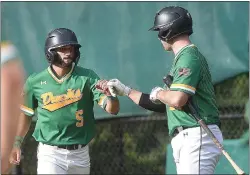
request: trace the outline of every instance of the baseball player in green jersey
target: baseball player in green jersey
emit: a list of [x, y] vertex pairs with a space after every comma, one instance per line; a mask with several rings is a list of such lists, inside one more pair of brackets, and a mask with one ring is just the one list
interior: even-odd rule
[[166, 51], [170, 51], [174, 53], [175, 57], [169, 75], [173, 78], [173, 82], [169, 89], [158, 87], [153, 88], [150, 94], [146, 94], [124, 85], [117, 79], [113, 79], [108, 82], [108, 85], [114, 95], [127, 96], [135, 103], [140, 106], [151, 111], [162, 112], [167, 111], [169, 133], [172, 137], [171, 143], [173, 150], [173, 156], [175, 161], [178, 174], [213, 174], [217, 163], [222, 153], [218, 147], [214, 144], [212, 140], [193, 118], [186, 106], [188, 99], [192, 97], [194, 103], [198, 110], [199, 114], [219, 141], [223, 141], [222, 133], [219, 127], [220, 126], [219, 113], [215, 99], [215, 95], [207, 61], [196, 46], [190, 42], [189, 36], [193, 33], [192, 24], [192, 19], [190, 13], [184, 8], [176, 6], [170, 6], [162, 9], [156, 13], [154, 26], [149, 30], [158, 31], [158, 37]]
[[12, 144], [13, 146], [18, 123], [18, 117], [20, 113], [20, 104], [22, 99], [20, 95], [22, 91], [22, 89], [24, 82], [24, 78], [25, 74], [21, 60], [19, 57], [19, 54], [14, 44], [9, 41], [2, 41], [1, 44], [1, 170], [2, 174], [7, 174], [11, 167], [9, 161], [9, 157], [11, 152]]
[[93, 70], [88, 69], [77, 66], [78, 61], [80, 57], [80, 53], [79, 48], [81, 47], [74, 32], [65, 28], [59, 28], [50, 32], [47, 37], [45, 45], [45, 54], [50, 64], [50, 66], [40, 73], [30, 75], [25, 83], [24, 92], [24, 103], [21, 107], [23, 112], [17, 134], [16, 141], [12, 152], [11, 163], [16, 164], [20, 163], [20, 147], [24, 137], [28, 131], [31, 122], [31, 118], [36, 112], [37, 116], [37, 121], [33, 136], [39, 143], [37, 154], [38, 161], [37, 170], [38, 174], [90, 174], [90, 163], [88, 143], [95, 137], [95, 122], [93, 109], [94, 103], [98, 103], [101, 107], [109, 113], [116, 115], [119, 111], [119, 103], [118, 99], [111, 96], [107, 86], [107, 80], [101, 80]]

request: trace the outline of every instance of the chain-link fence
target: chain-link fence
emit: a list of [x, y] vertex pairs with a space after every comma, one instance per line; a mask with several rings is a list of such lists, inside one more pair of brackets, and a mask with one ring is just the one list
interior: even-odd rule
[[[163, 114], [154, 113], [149, 116], [136, 116], [103, 120], [97, 121], [97, 135], [90, 145], [91, 167], [91, 174], [165, 174], [166, 158], [166, 146], [170, 141], [168, 134], [167, 117]], [[248, 126], [244, 118], [244, 110], [245, 104], [248, 98], [248, 81], [249, 77], [248, 74], [243, 74], [223, 82], [215, 86], [216, 95], [220, 108], [222, 125], [221, 129], [223, 133], [224, 139], [233, 139], [240, 138], [243, 133], [247, 130]], [[27, 136], [23, 146], [23, 153], [24, 157], [21, 166], [24, 174], [36, 174], [36, 170], [37, 160], [36, 155], [37, 143], [31, 135], [33, 131], [35, 123], [33, 123]]]

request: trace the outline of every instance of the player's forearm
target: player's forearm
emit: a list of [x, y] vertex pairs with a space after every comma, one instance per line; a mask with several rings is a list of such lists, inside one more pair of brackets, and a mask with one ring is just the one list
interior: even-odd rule
[[25, 115], [26, 114], [21, 113], [19, 120], [19, 122], [16, 136], [19, 136], [24, 138], [29, 130], [31, 123], [32, 119], [33, 118]]
[[128, 96], [135, 104], [139, 105], [140, 97], [141, 99], [142, 92], [132, 89], [131, 88], [130, 94], [129, 92]]
[[108, 98], [107, 101], [106, 111], [111, 114], [116, 115], [117, 115], [120, 109], [120, 106], [118, 98], [116, 98], [110, 97], [112, 98]]
[[133, 89], [132, 89], [128, 96], [134, 103], [140, 106], [145, 109], [152, 111], [161, 113], [165, 113], [166, 112], [166, 108], [165, 104], [156, 104], [152, 102], [149, 98], [149, 94], [146, 94]]
[[171, 107], [178, 108], [176, 109], [183, 107], [186, 103], [188, 99], [188, 96], [183, 93], [184, 92], [174, 91], [166, 90], [163, 90], [159, 91], [157, 95], [157, 99], [159, 99], [162, 103], [166, 104]]

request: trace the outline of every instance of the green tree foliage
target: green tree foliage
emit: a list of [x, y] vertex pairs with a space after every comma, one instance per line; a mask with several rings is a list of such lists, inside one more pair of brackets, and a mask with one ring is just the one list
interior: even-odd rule
[[[243, 108], [247, 101], [249, 97], [249, 88], [248, 90], [249, 84], [249, 74], [248, 72], [236, 76], [226, 80], [215, 85], [215, 91], [217, 99], [217, 102], [220, 108], [227, 107], [235, 108], [239, 107]], [[230, 112], [228, 111], [227, 111], [228, 113]]]

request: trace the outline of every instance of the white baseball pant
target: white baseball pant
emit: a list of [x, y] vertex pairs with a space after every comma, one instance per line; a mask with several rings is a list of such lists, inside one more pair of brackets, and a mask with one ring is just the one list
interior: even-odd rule
[[90, 174], [90, 164], [89, 149], [88, 145], [82, 148], [75, 150], [70, 150], [59, 148], [55, 146], [52, 146], [41, 143], [40, 142], [37, 151], [37, 156], [38, 160], [37, 167], [37, 174]]
[[[206, 133], [201, 127], [197, 127], [193, 128], [189, 128], [182, 131], [174, 137], [171, 141], [171, 145], [173, 150], [173, 154], [174, 160], [176, 164], [177, 174], [214, 174], [215, 169], [220, 157], [222, 153], [220, 149], [216, 146], [212, 140]], [[208, 125], [209, 128], [215, 136], [221, 144], [223, 141], [223, 137], [221, 131], [217, 125]]]

